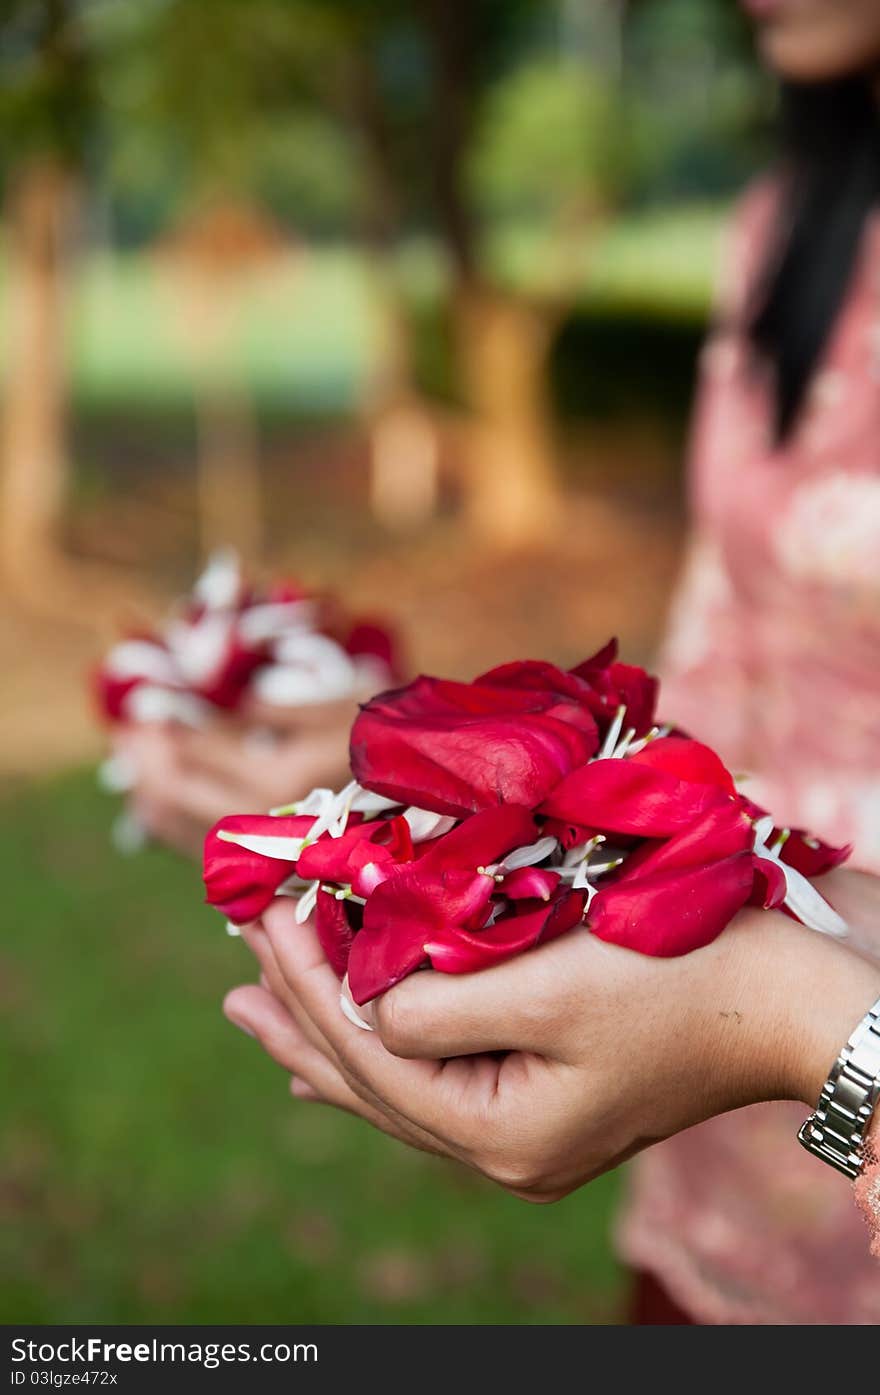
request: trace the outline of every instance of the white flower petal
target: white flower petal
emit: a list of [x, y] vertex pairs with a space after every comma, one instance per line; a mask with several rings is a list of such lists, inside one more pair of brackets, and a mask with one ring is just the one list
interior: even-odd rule
[[124, 793], [130, 791], [135, 785], [137, 774], [136, 762], [128, 755], [118, 751], [104, 760], [98, 767], [97, 778], [100, 788], [112, 793]]
[[546, 836], [531, 844], [515, 850], [505, 856], [498, 865], [502, 871], [511, 871], [537, 865], [556, 851], [558, 840], [554, 837]]
[[217, 834], [219, 840], [233, 844], [258, 855], [273, 859], [293, 862], [297, 861], [305, 845], [306, 839], [266, 835], [257, 835], [235, 832], [225, 829], [220, 829]]
[[319, 881], [313, 881], [299, 901], [295, 913], [295, 919], [298, 924], [304, 924], [313, 912], [321, 885]]
[[143, 684], [131, 690], [125, 698], [125, 716], [134, 723], [162, 723], [174, 721], [195, 728], [203, 727], [211, 711], [207, 704], [192, 694], [182, 690], [161, 687], [150, 684]]
[[562, 869], [566, 870], [578, 866], [594, 849], [605, 841], [605, 835], [596, 835], [584, 843], [575, 846], [566, 852], [563, 858]]
[[208, 562], [193, 588], [195, 598], [209, 609], [229, 608], [235, 605], [240, 598], [242, 586], [242, 576], [240, 563], [236, 552], [230, 548], [217, 549], [209, 558]]
[[760, 856], [773, 857], [766, 845], [766, 840], [770, 835], [774, 826], [773, 816], [765, 815], [754, 822], [754, 849]]
[[576, 870], [571, 885], [573, 889], [586, 889], [590, 888], [589, 872], [587, 860], [583, 860]]
[[619, 740], [626, 712], [625, 706], [620, 706], [617, 711], [609, 727], [601, 747], [594, 759], [610, 758]]
[[286, 805], [273, 807], [269, 812], [272, 816], [299, 815], [311, 815], [316, 816], [323, 812], [329, 802], [335, 799], [335, 793], [328, 788], [316, 787], [301, 800], [294, 801]]
[[794, 868], [780, 862], [786, 881], [786, 894], [784, 903], [806, 927], [839, 939], [848, 937], [849, 928], [845, 920], [829, 905], [810, 881]]
[[362, 813], [366, 815], [375, 815], [385, 812], [391, 808], [399, 806], [399, 802], [377, 794], [358, 785], [355, 785], [355, 792], [351, 804], [352, 811]]
[[170, 653], [158, 643], [148, 640], [131, 639], [122, 641], [111, 648], [104, 661], [104, 668], [116, 678], [141, 678], [157, 684], [174, 686], [180, 682], [180, 675]]
[[299, 898], [311, 883], [304, 881], [295, 874], [288, 878], [277, 888], [276, 895], [290, 896]]
[[630, 727], [626, 732], [623, 737], [612, 752], [613, 758], [619, 759], [625, 757], [628, 753], [635, 735], [635, 728]]
[[262, 700], [277, 705], [292, 706], [316, 704], [335, 700], [353, 693], [359, 680], [352, 660], [337, 642], [322, 634], [302, 630], [281, 637], [275, 645], [273, 655], [274, 662], [259, 671], [253, 681], [254, 690]]
[[137, 817], [129, 810], [125, 810], [115, 819], [111, 829], [111, 841], [116, 850], [125, 855], [132, 855], [142, 850], [149, 843], [149, 834]]
[[166, 639], [182, 675], [187, 683], [195, 687], [205, 685], [218, 672], [226, 659], [232, 643], [235, 622], [231, 615], [223, 611], [207, 610], [196, 623], [185, 619], [176, 619], [169, 622], [165, 630]]
[[417, 843], [448, 832], [456, 825], [457, 821], [454, 817], [436, 813], [411, 806], [403, 811], [403, 817], [408, 823], [413, 841]]
[[357, 787], [356, 782], [352, 781], [341, 793], [336, 807], [334, 820], [330, 827], [329, 831], [332, 837], [337, 838], [341, 837], [346, 829]]
[[339, 1002], [343, 1014], [352, 1024], [361, 1029], [370, 1032], [374, 1031], [373, 1026], [359, 1016], [355, 1006], [344, 990], [340, 993]]
[[599, 877], [620, 866], [624, 860], [623, 856], [619, 856], [603, 862], [587, 864], [587, 872], [591, 878]]
[[315, 608], [313, 603], [305, 598], [297, 601], [265, 602], [252, 605], [238, 617], [238, 630], [241, 637], [247, 644], [254, 645], [279, 638], [291, 632], [308, 630], [315, 623]]

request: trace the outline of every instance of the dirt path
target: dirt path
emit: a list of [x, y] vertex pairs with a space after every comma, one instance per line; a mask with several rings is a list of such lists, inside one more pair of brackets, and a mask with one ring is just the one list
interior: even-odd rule
[[[393, 544], [381, 538], [353, 552], [333, 546], [329, 534], [297, 537], [296, 524], [278, 566], [340, 588], [352, 608], [392, 617], [405, 637], [411, 668], [467, 677], [492, 664], [524, 655], [574, 663], [615, 633], [627, 658], [649, 662], [660, 631], [681, 545], [681, 527], [671, 515], [639, 511], [601, 496], [571, 498], [564, 534], [550, 550], [502, 558], [481, 552], [450, 522], [437, 524], [419, 538]], [[105, 641], [84, 627], [30, 616], [0, 600], [0, 650], [5, 658], [0, 693], [0, 777], [48, 771], [97, 756], [102, 744], [88, 702], [87, 676]]]
[[0, 776], [14, 776], [49, 771], [93, 756], [101, 747], [87, 698], [86, 677], [96, 652], [96, 636], [80, 626], [36, 618], [21, 611], [5, 600], [0, 600], [0, 652], [3, 656], [3, 669], [0, 681]]

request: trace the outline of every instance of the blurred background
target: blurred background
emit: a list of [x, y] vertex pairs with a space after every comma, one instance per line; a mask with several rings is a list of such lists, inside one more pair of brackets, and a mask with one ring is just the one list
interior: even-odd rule
[[618, 1179], [605, 1179], [550, 1211], [530, 1208], [327, 1111], [292, 1106], [282, 1074], [220, 1019], [219, 998], [251, 970], [202, 900], [198, 869], [155, 848], [126, 861], [108, 847], [113, 804], [93, 786], [101, 740], [85, 695], [85, 672], [121, 624], [162, 609], [216, 542], [233, 542], [257, 573], [286, 571], [397, 622], [415, 668], [461, 676], [526, 654], [574, 663], [616, 632], [630, 661], [650, 661], [681, 554], [683, 430], [728, 201], [765, 157], [774, 94], [754, 67], [743, 22], [725, 0], [139, 0], [2, 0], [0, 7], [0, 370], [2, 374], [0, 549], [0, 881], [2, 885], [3, 1145], [0, 1161], [0, 1316], [7, 1321], [600, 1322], [614, 1320], [620, 1293], [607, 1235]]

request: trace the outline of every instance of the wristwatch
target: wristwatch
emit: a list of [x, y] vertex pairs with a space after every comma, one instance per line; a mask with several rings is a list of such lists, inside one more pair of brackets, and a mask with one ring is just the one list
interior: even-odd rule
[[816, 1111], [805, 1121], [798, 1134], [799, 1140], [806, 1149], [850, 1178], [858, 1178], [863, 1166], [861, 1148], [875, 1108], [880, 1100], [880, 1000], [878, 1000], [858, 1025], [839, 1055], [821, 1092]]

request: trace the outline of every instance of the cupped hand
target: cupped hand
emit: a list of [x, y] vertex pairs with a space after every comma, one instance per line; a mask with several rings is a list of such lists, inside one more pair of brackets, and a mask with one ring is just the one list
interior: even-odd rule
[[[880, 972], [840, 945], [802, 928], [778, 913], [747, 911], [712, 945], [678, 959], [652, 959], [576, 932], [497, 967], [462, 977], [419, 971], [364, 1010], [375, 1030], [362, 1030], [341, 1014], [339, 982], [325, 961], [311, 925], [296, 925], [292, 903], [279, 899], [244, 936], [260, 963], [261, 985], [236, 988], [227, 997], [224, 1011], [293, 1076], [293, 1094], [346, 1109], [405, 1142], [456, 1158], [527, 1200], [554, 1201], [649, 1144], [713, 1115], [760, 1099], [791, 1098], [814, 1102], [831, 1062], [857, 1020], [880, 992]], [[838, 875], [838, 905], [876, 903], [875, 881]]]
[[219, 719], [199, 730], [168, 724], [128, 728], [119, 740], [135, 774], [130, 806], [138, 821], [153, 837], [188, 855], [199, 856], [206, 831], [220, 818], [231, 813], [262, 812], [302, 796], [317, 784], [336, 787], [348, 780], [348, 737], [357, 707], [353, 699], [293, 709], [251, 704], [240, 717]]

